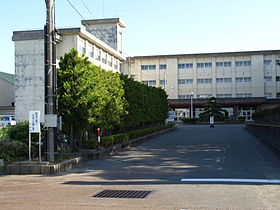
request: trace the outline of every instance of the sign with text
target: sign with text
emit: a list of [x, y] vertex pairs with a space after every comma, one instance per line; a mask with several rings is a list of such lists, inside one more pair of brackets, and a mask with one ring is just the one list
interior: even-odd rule
[[40, 133], [40, 111], [29, 111], [29, 132], [32, 133]]

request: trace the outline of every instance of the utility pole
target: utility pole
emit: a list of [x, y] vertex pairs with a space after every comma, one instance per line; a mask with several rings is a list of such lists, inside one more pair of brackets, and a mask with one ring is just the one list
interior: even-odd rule
[[46, 24], [44, 28], [45, 36], [45, 127], [47, 128], [46, 135], [47, 159], [48, 161], [53, 162], [57, 159], [55, 155], [57, 151], [57, 112], [56, 89], [57, 84], [56, 61], [56, 43], [55, 20], [55, 0], [45, 0], [46, 6]]

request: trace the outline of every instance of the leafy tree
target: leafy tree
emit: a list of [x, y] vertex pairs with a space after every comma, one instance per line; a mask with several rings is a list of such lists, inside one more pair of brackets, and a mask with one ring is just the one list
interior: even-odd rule
[[210, 97], [207, 103], [203, 106], [204, 108], [204, 112], [200, 113], [199, 118], [203, 120], [208, 120], [210, 116], [214, 116], [214, 118], [220, 120], [224, 118], [224, 114], [221, 112], [227, 112], [227, 111], [222, 109], [220, 105], [216, 102], [216, 98], [214, 97]]

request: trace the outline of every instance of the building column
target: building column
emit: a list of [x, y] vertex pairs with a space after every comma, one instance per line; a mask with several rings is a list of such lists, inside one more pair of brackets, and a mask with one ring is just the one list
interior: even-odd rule
[[239, 109], [238, 105], [234, 105], [233, 108], [233, 115], [234, 121], [238, 121], [238, 107]]

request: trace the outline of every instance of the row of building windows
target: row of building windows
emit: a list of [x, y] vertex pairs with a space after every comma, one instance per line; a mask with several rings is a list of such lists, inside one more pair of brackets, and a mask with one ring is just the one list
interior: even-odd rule
[[[225, 61], [223, 62], [216, 62], [216, 68], [223, 68], [232, 67], [232, 62], [230, 61]], [[177, 67], [179, 68], [177, 69], [193, 69], [194, 65], [193, 63], [178, 63]], [[251, 66], [251, 61], [235, 61], [235, 66], [238, 67], [247, 66], [245, 67]], [[196, 67], [199, 68], [212, 68], [212, 62], [207, 62], [203, 63], [196, 63]], [[154, 70], [156, 69], [156, 65], [141, 65], [141, 70]], [[272, 60], [264, 60], [264, 66], [272, 66]], [[167, 69], [167, 65], [165, 64], [160, 64], [159, 67], [160, 70], [163, 70]], [[276, 60], [276, 64], [280, 64], [280, 60]]]
[[95, 45], [88, 43], [87, 48], [87, 53], [86, 50], [86, 42], [84, 39], [80, 39], [79, 42], [79, 52], [83, 54], [85, 54], [89, 57], [98, 61], [100, 61], [105, 64], [115, 69], [119, 69], [120, 68], [119, 64], [118, 59], [108, 53], [107, 53]]
[[[245, 98], [252, 97], [252, 94], [250, 93], [236, 93], [236, 96], [234, 97], [241, 98]], [[231, 94], [216, 94], [216, 98], [231, 98], [234, 96]], [[198, 93], [197, 98], [209, 98], [213, 96], [212, 94], [199, 94]], [[189, 99], [192, 97], [189, 95], [178, 95], [178, 99]], [[264, 93], [264, 96], [267, 98], [272, 98], [272, 93]], [[277, 93], [276, 96], [278, 98], [280, 98], [280, 93]]]
[[[236, 83], [251, 83], [252, 81], [251, 77], [236, 77], [235, 80]], [[216, 78], [216, 84], [227, 84], [232, 83], [232, 78]], [[192, 85], [193, 83], [193, 79], [178, 79], [178, 84], [181, 85]], [[197, 84], [212, 84], [212, 79], [210, 78], [204, 78], [200, 79], [197, 79]], [[148, 80], [147, 81], [143, 81], [141, 82], [150, 86], [156, 86], [156, 80]], [[272, 82], [272, 77], [270, 76], [265, 76], [264, 79], [265, 82]], [[166, 82], [168, 81], [164, 80], [160, 80], [160, 86], [165, 86]], [[280, 77], [279, 75], [276, 79], [277, 80], [275, 81], [280, 81]], [[277, 79], [278, 77], [278, 80]]]
[[[237, 92], [236, 97], [241, 98], [252, 97], [251, 93], [238, 93]], [[232, 94], [216, 94], [216, 98], [231, 98], [232, 96]], [[209, 98], [213, 96], [212, 94], [199, 94], [198, 93], [197, 98]], [[190, 95], [178, 95], [178, 99], [190, 99]], [[264, 96], [268, 97], [271, 97], [272, 95], [272, 93], [269, 93]]]

